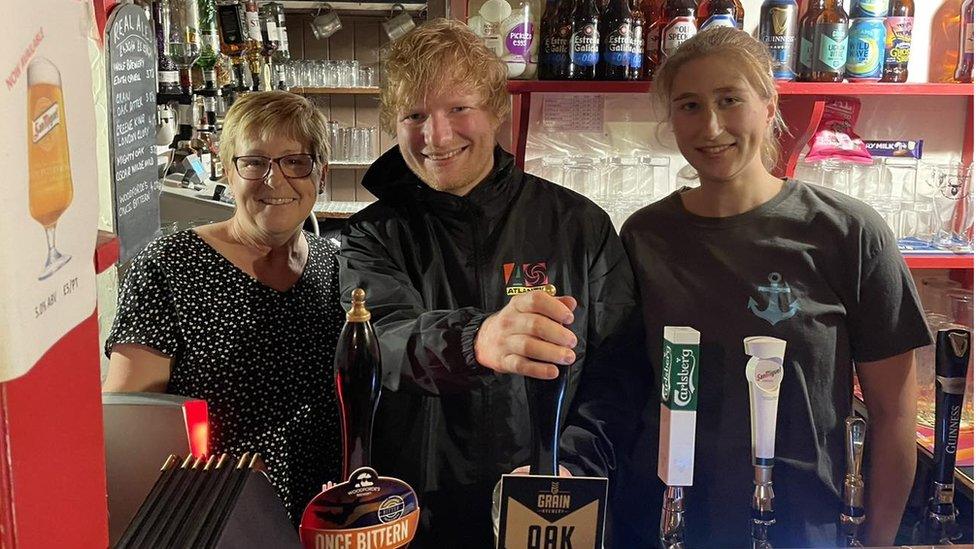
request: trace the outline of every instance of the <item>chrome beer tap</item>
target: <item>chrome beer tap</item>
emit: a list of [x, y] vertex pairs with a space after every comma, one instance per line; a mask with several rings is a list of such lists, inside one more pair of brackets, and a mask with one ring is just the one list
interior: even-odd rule
[[864, 419], [852, 416], [847, 418], [845, 422], [845, 432], [847, 471], [844, 482], [844, 504], [840, 514], [841, 534], [840, 544], [849, 547], [863, 547], [859, 537], [859, 530], [865, 519], [865, 514], [863, 505], [864, 493], [864, 485], [861, 471], [867, 425]]
[[754, 473], [754, 491], [752, 499], [751, 542], [752, 549], [771, 549], [772, 545], [769, 539], [769, 529], [775, 522], [772, 474], [774, 459], [776, 421], [780, 388], [784, 375], [783, 361], [787, 342], [773, 337], [758, 336], [744, 338], [745, 353], [751, 357], [746, 366], [745, 372], [749, 387]]
[[661, 549], [685, 549], [685, 507], [683, 487], [679, 486], [668, 486], [664, 494], [660, 524], [660, 534], [659, 538]]

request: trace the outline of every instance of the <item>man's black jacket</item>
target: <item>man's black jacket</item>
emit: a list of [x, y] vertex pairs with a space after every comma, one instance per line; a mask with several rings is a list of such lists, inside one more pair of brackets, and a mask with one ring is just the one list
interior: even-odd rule
[[503, 308], [515, 293], [548, 283], [580, 302], [570, 329], [578, 336], [577, 361], [569, 367], [568, 415], [561, 441], [561, 461], [576, 475], [611, 476], [622, 446], [630, 446], [649, 385], [650, 368], [642, 358], [639, 311], [631, 268], [607, 214], [585, 197], [519, 170], [510, 154], [496, 147], [493, 172], [464, 198], [431, 189], [409, 170], [398, 148], [391, 149], [373, 164], [362, 182], [379, 200], [353, 217], [343, 231], [340, 255], [342, 296], [348, 308], [352, 289], [364, 288], [382, 353], [384, 390], [374, 425], [372, 462], [380, 474], [402, 478], [417, 490], [423, 512], [416, 547], [491, 547], [490, 493], [500, 476], [528, 462], [531, 444], [523, 377], [499, 374], [475, 362], [473, 341], [485, 317]]

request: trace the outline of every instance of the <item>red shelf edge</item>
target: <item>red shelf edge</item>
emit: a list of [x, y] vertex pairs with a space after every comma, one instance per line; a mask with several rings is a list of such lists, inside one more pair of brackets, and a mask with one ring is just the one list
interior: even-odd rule
[[904, 254], [905, 261], [909, 268], [916, 269], [959, 269], [974, 270], [974, 258], [973, 254], [918, 255]]
[[96, 245], [94, 261], [96, 274], [100, 274], [118, 262], [120, 255], [120, 241], [115, 233], [99, 230]]
[[[800, 82], [778, 82], [777, 87], [780, 95], [897, 95], [974, 97], [974, 88], [972, 84], [945, 83], [888, 84], [876, 83], [822, 83]], [[511, 80], [508, 84], [508, 91], [513, 94], [540, 93], [649, 93], [653, 87], [651, 81], [565, 81]]]

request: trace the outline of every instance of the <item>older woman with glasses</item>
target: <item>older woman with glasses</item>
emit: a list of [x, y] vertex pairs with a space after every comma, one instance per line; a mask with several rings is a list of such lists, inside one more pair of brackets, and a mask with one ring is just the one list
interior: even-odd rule
[[102, 390], [117, 392], [162, 392], [206, 399], [211, 414], [211, 453], [257, 451], [267, 463], [270, 478], [293, 520], [297, 522], [305, 505], [326, 482], [338, 478], [340, 458], [338, 410], [330, 371], [343, 316], [338, 297], [336, 246], [301, 230], [323, 188], [329, 154], [325, 118], [308, 100], [284, 91], [246, 94], [227, 113], [221, 142], [221, 156], [237, 206], [231, 219], [158, 238], [132, 261], [121, 289], [117, 316], [105, 347], [111, 363]]

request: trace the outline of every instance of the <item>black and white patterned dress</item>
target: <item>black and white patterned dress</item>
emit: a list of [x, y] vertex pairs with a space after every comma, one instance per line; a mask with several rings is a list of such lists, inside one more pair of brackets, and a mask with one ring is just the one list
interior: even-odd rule
[[210, 450], [214, 455], [225, 452], [239, 456], [246, 451], [259, 452], [268, 467], [269, 476], [293, 521], [297, 523], [304, 508], [326, 481], [338, 480], [341, 464], [341, 436], [333, 373], [335, 345], [345, 318], [338, 299], [338, 265], [335, 255], [337, 248], [327, 241], [306, 233], [310, 251], [303, 273], [293, 287], [283, 292], [270, 288], [235, 266], [190, 229], [157, 239], [134, 259], [120, 291], [118, 312], [104, 351], [109, 355], [114, 344], [131, 343], [148, 346], [174, 359], [167, 393], [206, 399], [211, 421]]

